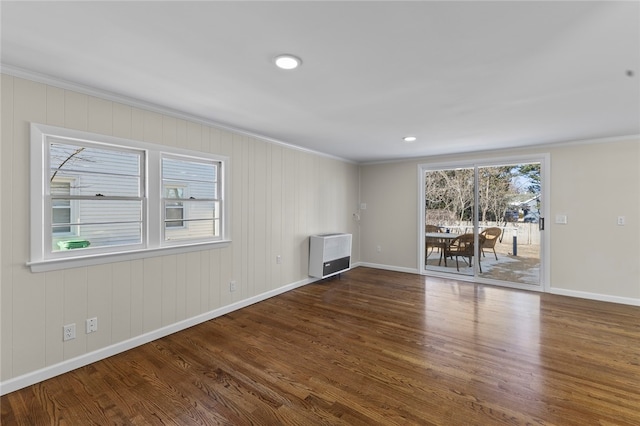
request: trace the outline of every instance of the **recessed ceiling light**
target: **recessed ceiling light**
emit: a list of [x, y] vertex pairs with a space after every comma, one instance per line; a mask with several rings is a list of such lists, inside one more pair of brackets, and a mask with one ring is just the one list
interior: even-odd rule
[[287, 54], [282, 54], [275, 57], [274, 61], [277, 67], [286, 70], [292, 70], [298, 68], [302, 63], [301, 59], [293, 55]]
[[404, 141], [409, 143], [414, 142], [418, 139], [414, 136], [407, 136], [403, 138]]

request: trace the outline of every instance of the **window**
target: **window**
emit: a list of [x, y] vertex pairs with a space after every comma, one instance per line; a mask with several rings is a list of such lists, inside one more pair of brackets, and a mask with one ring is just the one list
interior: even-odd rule
[[[85, 141], [72, 141], [52, 137], [48, 139], [44, 150], [49, 154], [44, 158], [50, 173], [45, 182], [44, 195], [46, 200], [52, 207], [52, 218], [44, 222], [48, 230], [51, 225], [51, 253], [75, 249], [100, 248], [131, 245], [138, 246], [143, 242], [144, 166], [145, 152], [140, 150], [132, 150], [121, 147], [96, 145]], [[71, 208], [77, 211], [75, 221], [71, 222]], [[74, 182], [74, 195], [71, 194], [71, 182]]]
[[217, 162], [191, 158], [163, 155], [162, 162], [162, 171], [165, 215], [164, 222], [164, 242], [170, 242], [189, 239], [215, 238], [220, 231], [218, 214], [219, 210], [218, 167]]
[[196, 249], [202, 245], [228, 242], [223, 223], [223, 173], [226, 159], [206, 154], [36, 124], [32, 124], [32, 182], [31, 255], [30, 265], [34, 271], [63, 268], [71, 261], [76, 265], [103, 263], [115, 258], [148, 257], [158, 250]]

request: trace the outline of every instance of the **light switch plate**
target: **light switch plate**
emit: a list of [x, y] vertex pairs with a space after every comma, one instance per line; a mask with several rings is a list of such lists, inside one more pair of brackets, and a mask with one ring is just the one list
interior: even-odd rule
[[563, 215], [559, 214], [560, 215], [556, 215], [555, 219], [555, 223], [558, 224], [567, 224], [568, 222], [568, 220], [567, 215]]

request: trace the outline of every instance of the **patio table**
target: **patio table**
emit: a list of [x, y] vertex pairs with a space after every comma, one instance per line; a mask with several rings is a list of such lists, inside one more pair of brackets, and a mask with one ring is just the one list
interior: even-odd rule
[[[453, 239], [457, 238], [461, 234], [452, 233], [430, 232], [426, 232], [425, 235], [426, 238], [433, 238], [438, 239], [442, 242], [448, 246]], [[447, 266], [446, 255], [445, 257], [442, 250], [441, 252], [438, 265], [440, 265], [444, 256], [444, 261], [445, 267]]]

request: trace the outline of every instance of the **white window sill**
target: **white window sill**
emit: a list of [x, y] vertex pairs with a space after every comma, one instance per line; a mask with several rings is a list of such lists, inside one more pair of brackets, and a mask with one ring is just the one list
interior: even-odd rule
[[157, 248], [105, 254], [93, 255], [83, 257], [51, 259], [39, 261], [27, 262], [32, 272], [43, 272], [73, 268], [102, 264], [141, 259], [161, 256], [213, 249], [223, 248], [229, 246], [231, 242], [230, 240], [223, 240], [214, 242], [200, 243], [178, 246], [172, 246]]

